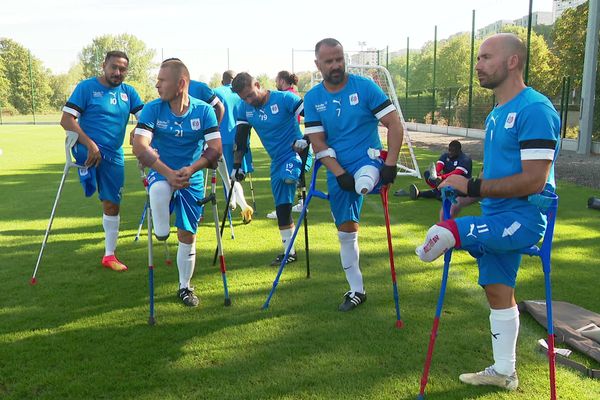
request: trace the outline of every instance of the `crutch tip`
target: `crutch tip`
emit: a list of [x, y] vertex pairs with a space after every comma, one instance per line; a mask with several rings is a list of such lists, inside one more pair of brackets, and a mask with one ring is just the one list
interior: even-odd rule
[[148, 323], [150, 326], [154, 326], [156, 323], [155, 317], [154, 316], [150, 316], [148, 322]]
[[419, 394], [417, 398], [417, 400], [423, 400], [425, 399], [424, 395], [420, 394]]
[[37, 279], [34, 277], [32, 277], [30, 281], [30, 285], [36, 285], [37, 283]]
[[231, 306], [231, 300], [230, 298], [226, 298], [225, 300], [224, 298], [224, 306]]
[[398, 329], [402, 329], [404, 325], [403, 321], [401, 320], [397, 320], [396, 323], [396, 328]]
[[270, 304], [266, 303], [260, 308], [263, 310], [267, 310], [269, 306], [269, 305]]

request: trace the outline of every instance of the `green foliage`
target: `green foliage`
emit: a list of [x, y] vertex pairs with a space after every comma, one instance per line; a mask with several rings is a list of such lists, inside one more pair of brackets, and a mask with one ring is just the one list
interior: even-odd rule
[[582, 82], [583, 66], [587, 28], [588, 10], [588, 3], [586, 2], [575, 8], [571, 8], [564, 11], [559, 19], [555, 22], [553, 34], [554, 42], [554, 51], [559, 61], [555, 67], [558, 69], [561, 76], [571, 76], [574, 83], [574, 87], [581, 87]]
[[[4, 86], [8, 88], [8, 94], [6, 97], [8, 101], [19, 113], [26, 114], [31, 113], [34, 111], [39, 112], [47, 110], [49, 106], [51, 94], [50, 81], [50, 71], [44, 68], [41, 61], [33, 56], [25, 47], [11, 39], [3, 38], [0, 41], [0, 57], [4, 70], [4, 79], [0, 79], [0, 87]], [[34, 90], [32, 95], [32, 81]]]
[[222, 74], [215, 72], [212, 76], [208, 83], [209, 86], [214, 89], [222, 85]]
[[156, 94], [154, 87], [155, 82], [151, 72], [153, 68], [157, 67], [157, 64], [152, 61], [155, 55], [155, 50], [147, 48], [146, 44], [135, 36], [130, 34], [121, 34], [117, 35], [105, 35], [94, 38], [91, 44], [83, 48], [79, 56], [79, 59], [82, 65], [84, 77], [99, 76], [102, 72], [102, 66], [105, 56], [108, 51], [118, 50], [123, 51], [128, 55], [129, 61], [129, 70], [126, 82], [136, 88], [141, 98], [145, 101], [155, 98]]
[[[530, 51], [529, 76], [528, 85], [539, 91], [549, 97], [552, 98], [560, 95], [561, 85], [561, 76], [556, 67], [557, 63], [556, 57], [550, 50], [543, 37], [532, 31], [530, 41]], [[522, 40], [527, 44], [527, 28], [516, 26], [505, 26], [502, 31], [516, 34]]]
[[56, 110], [60, 110], [72, 92], [76, 85], [83, 77], [83, 72], [81, 64], [76, 64], [65, 74], [54, 75], [50, 77], [50, 84], [52, 91], [52, 95], [50, 101], [50, 107]]
[[266, 74], [261, 74], [255, 77], [255, 78], [260, 84], [262, 88], [269, 90], [276, 90], [276, 87], [275, 80], [271, 78]]

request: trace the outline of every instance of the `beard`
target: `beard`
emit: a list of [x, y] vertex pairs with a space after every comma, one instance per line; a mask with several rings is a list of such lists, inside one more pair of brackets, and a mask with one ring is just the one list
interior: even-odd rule
[[328, 83], [333, 85], [337, 85], [343, 82], [345, 77], [345, 67], [344, 67], [330, 71], [328, 74], [323, 74], [323, 77], [324, 81]]
[[481, 75], [478, 74], [478, 78], [480, 82], [481, 88], [494, 89], [504, 82], [508, 76], [508, 70], [505, 66], [503, 68], [490, 75], [485, 74]]
[[113, 77], [105, 76], [105, 78], [108, 84], [112, 87], [116, 87], [118, 86], [122, 83], [124, 79], [121, 77]]

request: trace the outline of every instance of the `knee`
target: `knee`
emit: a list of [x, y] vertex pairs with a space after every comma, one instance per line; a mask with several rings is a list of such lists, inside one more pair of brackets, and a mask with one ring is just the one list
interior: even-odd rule
[[278, 222], [278, 226], [282, 227], [287, 226], [293, 225], [293, 220], [291, 215], [292, 207], [292, 203], [287, 203], [276, 206], [276, 213]]
[[105, 215], [112, 216], [116, 216], [119, 214], [120, 208], [118, 204], [113, 203], [109, 201], [103, 201], [103, 211]]

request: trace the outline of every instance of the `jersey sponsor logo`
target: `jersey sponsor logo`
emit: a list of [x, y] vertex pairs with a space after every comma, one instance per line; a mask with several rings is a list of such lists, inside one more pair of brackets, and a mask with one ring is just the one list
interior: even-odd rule
[[272, 106], [271, 104], [270, 110], [271, 108], [271, 113], [273, 114], [277, 114], [279, 111], [278, 106], [277, 104], [273, 104]]
[[254, 116], [254, 112], [252, 111], [246, 111], [246, 118], [249, 119], [247, 118], [252, 118]]
[[318, 112], [322, 112], [326, 111], [327, 107], [327, 102], [323, 103], [317, 104], [315, 106], [315, 110]]
[[156, 124], [157, 128], [162, 129], [166, 129], [168, 127], [169, 123], [169, 121], [157, 120]]
[[358, 94], [356, 93], [354, 93], [349, 96], [350, 105], [352, 105], [353, 106], [358, 104], [359, 102]]
[[92, 94], [93, 97], [96, 98], [103, 97], [104, 93], [103, 91], [93, 91]]
[[516, 117], [516, 112], [512, 112], [510, 113], [509, 113], [505, 122], [504, 128], [507, 129], [512, 128], [514, 125]]
[[509, 227], [504, 229], [502, 236], [502, 237], [511, 236], [521, 227], [521, 225], [518, 221], [514, 221]]
[[120, 95], [122, 101], [126, 102], [128, 101], [128, 97], [127, 93], [121, 92]]

